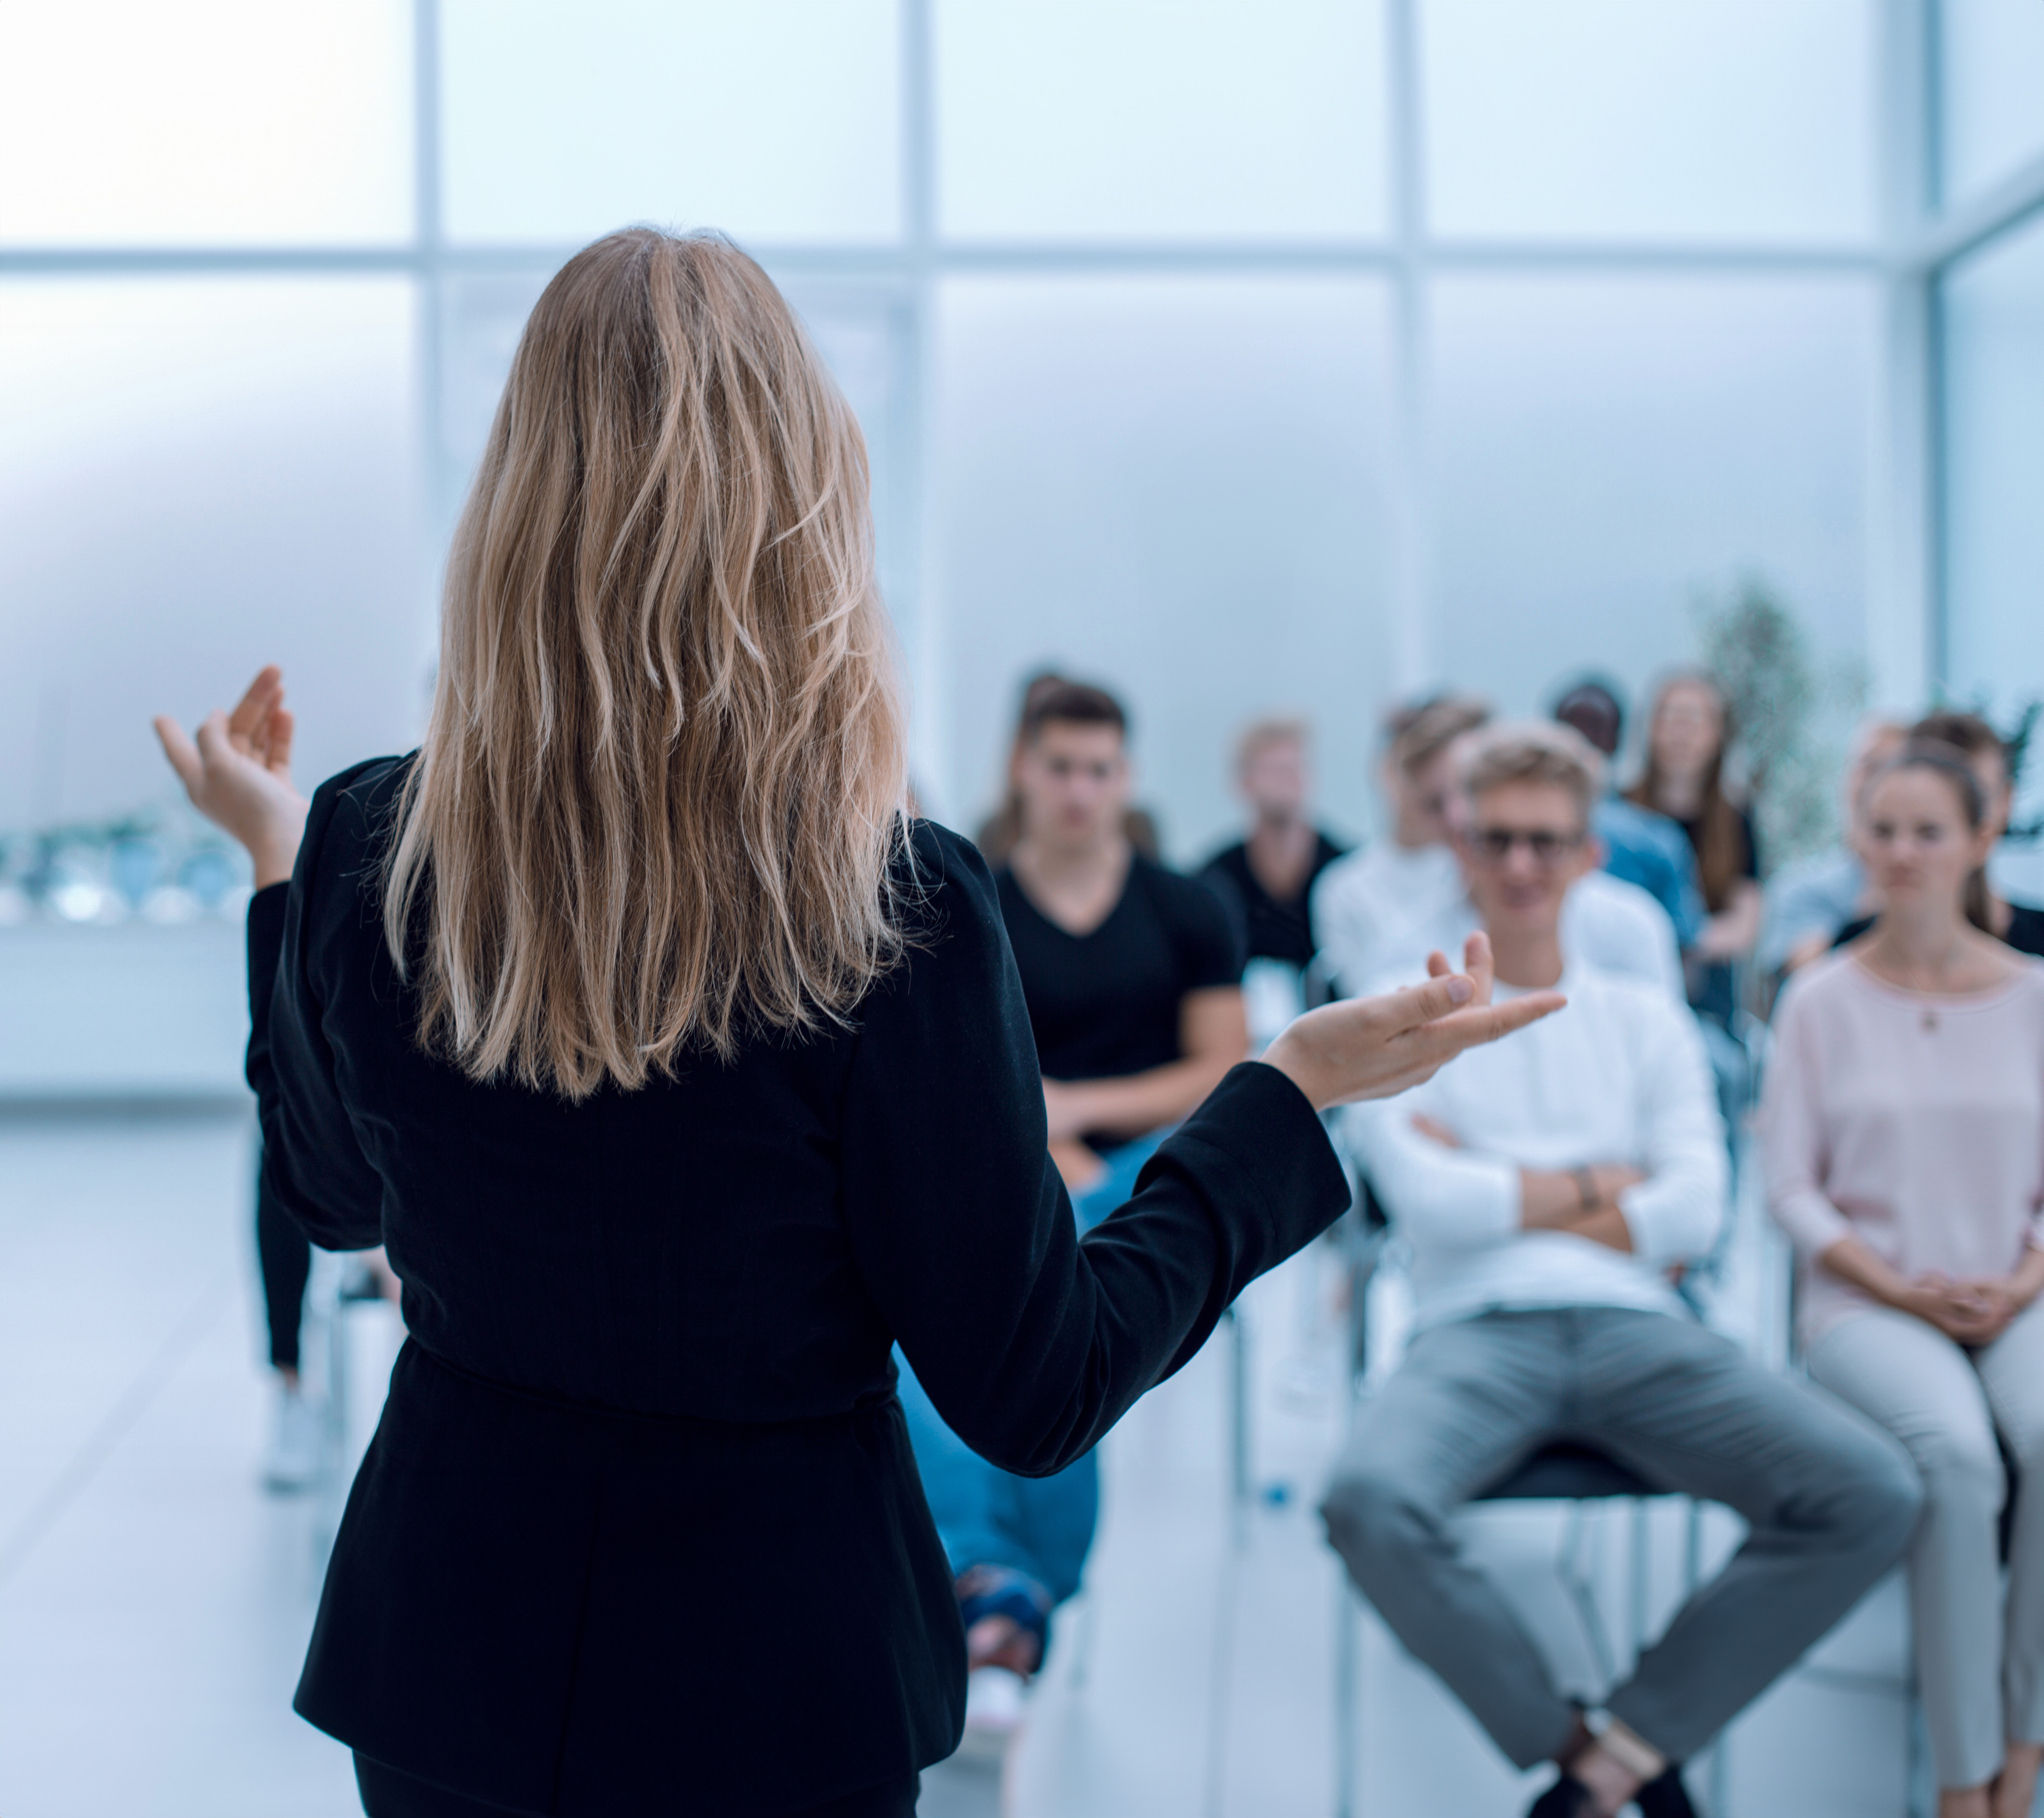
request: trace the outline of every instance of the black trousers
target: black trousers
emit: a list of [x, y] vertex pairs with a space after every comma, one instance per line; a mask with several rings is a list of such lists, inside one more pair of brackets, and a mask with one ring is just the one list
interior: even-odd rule
[[[505, 1818], [506, 1809], [448, 1792], [384, 1766], [356, 1753], [353, 1762], [367, 1818]], [[911, 1775], [903, 1781], [888, 1783], [791, 1815], [786, 1818], [913, 1818], [920, 1790], [920, 1775]], [[686, 1796], [677, 1788], [677, 1798]]]
[[275, 1201], [263, 1184], [260, 1152], [258, 1149], [256, 1202], [257, 1252], [267, 1325], [271, 1363], [277, 1368], [294, 1370], [299, 1367], [303, 1303], [310, 1271], [311, 1245], [298, 1226]]

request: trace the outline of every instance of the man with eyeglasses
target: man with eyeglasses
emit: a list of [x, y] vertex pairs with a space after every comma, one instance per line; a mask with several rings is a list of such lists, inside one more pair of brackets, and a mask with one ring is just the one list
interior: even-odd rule
[[[1379, 781], [1391, 814], [1388, 835], [1327, 866], [1311, 892], [1311, 919], [1320, 942], [1320, 963], [1342, 995], [1358, 995], [1374, 979], [1409, 974], [1423, 965], [1431, 949], [1457, 952], [1477, 923], [1453, 843], [1454, 822], [1462, 806], [1454, 781], [1466, 742], [1492, 719], [1488, 704], [1473, 697], [1443, 692], [1407, 706], [1389, 718]], [[1569, 893], [1560, 936], [1566, 951], [1608, 971], [1651, 980], [1677, 1002], [1685, 1001], [1685, 986], [1674, 922], [1647, 890], [1593, 867]]]
[[[1807, 1385], [1773, 1375], [1689, 1317], [1669, 1275], [1710, 1251], [1726, 1208], [1726, 1151], [1708, 1063], [1693, 1019], [1655, 986], [1562, 959], [1563, 903], [1596, 860], [1589, 821], [1597, 791], [1596, 756], [1570, 728], [1543, 723], [1491, 727], [1465, 753], [1458, 847], [1472, 901], [1491, 942], [1499, 994], [1559, 986], [1569, 1006], [1514, 1043], [1470, 1053], [1404, 1097], [1354, 1111], [1347, 1134], [1411, 1253], [1416, 1334], [1403, 1361], [1362, 1410], [1322, 1507], [1330, 1537], [1357, 1584], [1409, 1651], [1433, 1670], [1521, 1768], [1554, 1760], [1562, 1772], [1531, 1808], [1539, 1818], [1612, 1814], [1634, 1800], [1647, 1818], [1689, 1812], [1679, 1767], [1833, 1625], [1901, 1553], [1920, 1499], [1914, 1470], [1888, 1437]], [[1463, 1556], [1450, 1517], [1546, 1444], [1587, 1444], [1658, 1487], [1727, 1503], [1749, 1523], [1747, 1541], [1594, 1712], [1570, 1701], [1504, 1599]]]

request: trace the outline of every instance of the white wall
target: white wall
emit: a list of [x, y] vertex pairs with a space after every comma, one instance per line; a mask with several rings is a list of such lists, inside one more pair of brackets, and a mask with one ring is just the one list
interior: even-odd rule
[[1231, 824], [1226, 756], [1234, 730], [1247, 718], [1277, 710], [1305, 711], [1318, 725], [1329, 812], [1353, 830], [1366, 812], [1364, 773], [1388, 681], [1384, 568], [1388, 301], [1381, 282], [1351, 279], [1078, 278], [953, 280], [940, 293], [937, 431], [930, 459], [938, 664], [922, 710], [942, 715], [940, 811], [970, 827], [997, 800], [1020, 677], [1046, 665], [1114, 688], [1132, 709], [1143, 799], [1158, 811], [1171, 854], [1189, 861]]

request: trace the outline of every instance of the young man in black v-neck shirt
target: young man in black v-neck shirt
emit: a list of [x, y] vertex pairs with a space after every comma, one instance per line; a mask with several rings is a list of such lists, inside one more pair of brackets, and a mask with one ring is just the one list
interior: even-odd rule
[[[1033, 702], [1015, 771], [1021, 834], [995, 881], [1042, 1068], [1051, 1152], [1072, 1193], [1075, 1217], [1088, 1228], [1129, 1196], [1136, 1176], [1166, 1130], [1189, 1114], [1247, 1051], [1239, 950], [1226, 907], [1207, 885], [1174, 873], [1133, 851], [1124, 829], [1129, 785], [1125, 715], [1110, 695], [1069, 684]], [[995, 1730], [1012, 1717], [1018, 1683], [1040, 1663], [1051, 1609], [1076, 1590], [1097, 1512], [1097, 1466], [1091, 1455], [1051, 1479], [1022, 1480], [978, 1459], [951, 1434], [905, 1368], [901, 1390], [925, 1491], [957, 1578], [974, 1676], [968, 1727]]]
[[1114, 698], [1098, 688], [1070, 684], [1034, 704], [1015, 769], [1023, 831], [996, 880], [1043, 1068], [1052, 1149], [1075, 1195], [1096, 1186], [1103, 1156], [1158, 1133], [1185, 1116], [1246, 1053], [1239, 945], [1222, 900], [1204, 884], [1174, 874], [1134, 851], [1122, 829], [1130, 787], [1125, 715]]

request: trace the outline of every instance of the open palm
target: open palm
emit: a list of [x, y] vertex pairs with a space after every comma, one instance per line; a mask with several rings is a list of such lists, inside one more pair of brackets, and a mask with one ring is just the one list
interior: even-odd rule
[[170, 716], [159, 715], [152, 723], [168, 759], [198, 811], [236, 839], [252, 854], [258, 888], [289, 878], [302, 834], [308, 804], [293, 784], [290, 767], [294, 720], [285, 704], [282, 671], [271, 665], [259, 672], [231, 714], [216, 708], [202, 723], [194, 738]]

